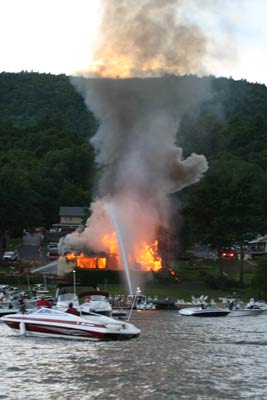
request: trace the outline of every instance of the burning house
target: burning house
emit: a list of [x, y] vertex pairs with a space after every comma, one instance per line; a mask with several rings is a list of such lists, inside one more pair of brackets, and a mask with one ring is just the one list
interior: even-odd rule
[[[98, 269], [102, 270], [104, 269], [119, 270], [124, 268], [120, 262], [120, 254], [116, 243], [116, 239], [114, 238], [115, 242], [112, 247], [112, 251], [105, 253], [104, 252], [98, 253], [89, 252], [88, 250], [84, 252], [77, 252], [68, 251], [58, 259], [58, 264], [62, 272], [72, 270], [73, 268], [90, 269]], [[157, 241], [150, 247], [145, 245], [142, 250], [139, 257], [135, 260], [134, 264], [132, 264], [135, 270], [156, 272], [162, 269], [162, 260], [159, 254], [158, 245]]]

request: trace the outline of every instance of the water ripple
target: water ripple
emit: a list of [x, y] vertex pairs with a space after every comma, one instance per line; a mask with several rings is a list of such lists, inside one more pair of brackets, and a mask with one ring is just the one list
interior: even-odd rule
[[261, 400], [267, 398], [266, 384], [267, 374], [267, 355], [264, 347], [267, 343], [267, 315], [247, 318], [219, 318], [215, 319], [179, 318], [175, 312], [166, 311], [156, 313], [134, 313], [132, 322], [143, 331], [139, 339], [125, 342], [90, 342], [35, 338], [14, 336], [5, 324], [0, 324], [0, 332], [2, 351], [0, 356], [1, 368], [1, 387], [0, 400], [56, 400], [60, 399], [103, 400], [109, 399], [122, 400], [208, 400], [240, 400], [244, 399]]

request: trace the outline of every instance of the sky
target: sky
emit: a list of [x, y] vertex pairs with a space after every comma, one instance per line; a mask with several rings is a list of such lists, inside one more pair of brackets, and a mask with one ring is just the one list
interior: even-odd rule
[[[90, 64], [93, 43], [97, 40], [97, 31], [100, 21], [101, 0], [0, 0], [0, 71], [12, 72], [29, 71], [71, 75], [84, 68]], [[212, 75], [231, 77], [235, 79], [245, 79], [249, 81], [267, 84], [267, 0], [188, 0], [188, 15], [192, 21], [198, 25], [212, 38], [217, 39], [209, 46], [208, 69]], [[228, 53], [228, 57], [223, 57], [221, 53]], [[129, 0], [129, 4], [133, 1], [141, 0]]]

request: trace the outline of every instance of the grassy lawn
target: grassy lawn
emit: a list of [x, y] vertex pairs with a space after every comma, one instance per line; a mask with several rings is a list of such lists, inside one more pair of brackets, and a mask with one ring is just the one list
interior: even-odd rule
[[[157, 278], [149, 279], [139, 279], [139, 285], [143, 294], [148, 296], [169, 297], [174, 297], [178, 299], [190, 300], [192, 296], [198, 297], [201, 295], [208, 295], [210, 300], [212, 298], [216, 300], [220, 297], [236, 293], [246, 300], [252, 297], [257, 298], [257, 293], [251, 289], [250, 282], [255, 272], [255, 266], [245, 265], [244, 272], [244, 287], [240, 287], [239, 280], [240, 264], [231, 262], [220, 266], [218, 262], [210, 261], [179, 261], [172, 266], [177, 276], [182, 279], [177, 282], [172, 277], [167, 275], [162, 279]], [[44, 279], [42, 275], [38, 276], [29, 274], [28, 276], [24, 275], [13, 275], [12, 278], [5, 274], [15, 270], [10, 266], [2, 266], [0, 268], [0, 284], [11, 284], [8, 282], [10, 278], [13, 285], [21, 289], [25, 290], [37, 283], [44, 283]], [[118, 294], [125, 295], [129, 294], [128, 292], [127, 285], [123, 283], [123, 279], [117, 283], [111, 280], [105, 279], [100, 279], [97, 286], [102, 290], [106, 290], [112, 295]], [[51, 291], [53, 295], [55, 291], [55, 283], [47, 277], [46, 282]], [[82, 287], [82, 279], [81, 284], [78, 290], [82, 290], [89, 285]], [[144, 278], [149, 275], [142, 273]]]

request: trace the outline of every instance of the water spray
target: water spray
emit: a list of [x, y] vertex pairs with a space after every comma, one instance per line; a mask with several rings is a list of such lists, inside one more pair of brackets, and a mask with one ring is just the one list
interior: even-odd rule
[[119, 249], [126, 277], [127, 285], [128, 285], [129, 293], [132, 293], [132, 286], [130, 276], [130, 272], [127, 257], [124, 246], [122, 236], [120, 230], [119, 225], [115, 216], [113, 208], [111, 204], [112, 203], [109, 203], [105, 205], [106, 210], [107, 210], [114, 228], [117, 236], [119, 247]]
[[135, 294], [133, 295], [133, 299], [131, 307], [127, 321], [128, 322], [130, 321], [132, 314], [132, 312], [136, 303], [137, 299], [137, 297], [141, 292], [140, 288], [138, 287], [137, 286]]

